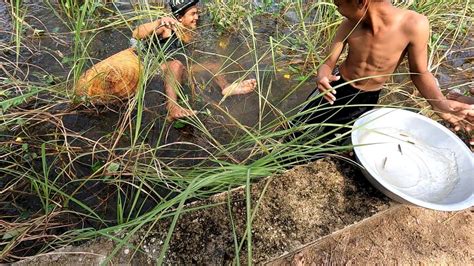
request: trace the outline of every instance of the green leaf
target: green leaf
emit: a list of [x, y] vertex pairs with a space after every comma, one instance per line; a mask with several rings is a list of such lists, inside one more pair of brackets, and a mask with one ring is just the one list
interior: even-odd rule
[[116, 163], [110, 163], [107, 168], [107, 171], [110, 173], [114, 173], [118, 172], [119, 168], [120, 168], [120, 164]]
[[24, 102], [26, 102], [29, 98], [38, 94], [41, 90], [42, 89], [34, 88], [29, 92], [12, 98], [1, 101], [0, 102], [0, 108], [1, 108], [3, 112], [7, 111], [9, 108], [17, 106]]
[[94, 173], [95, 173], [101, 169], [104, 165], [105, 164], [101, 161], [98, 161], [94, 162], [92, 166], [91, 167], [91, 168], [93, 172]]
[[28, 228], [26, 227], [20, 227], [4, 233], [2, 237], [2, 240], [8, 240], [14, 238], [18, 236]]
[[44, 30], [36, 29], [34, 29], [33, 34], [35, 36], [43, 36], [45, 32]]
[[25, 220], [29, 219], [31, 215], [29, 211], [22, 211], [19, 217], [21, 221], [22, 220]]
[[45, 75], [44, 74], [43, 79], [47, 84], [52, 85], [55, 83], [55, 77], [51, 75]]
[[13, 80], [11, 78], [7, 78], [5, 79], [0, 83], [5, 84], [9, 84], [13, 83]]
[[185, 127], [186, 125], [186, 123], [182, 122], [184, 121], [178, 120], [173, 123], [173, 127], [176, 129], [180, 129]]
[[73, 62], [74, 62], [74, 58], [66, 56], [62, 58], [61, 63], [63, 64], [67, 64]]
[[306, 77], [304, 76], [299, 76], [295, 79], [298, 81], [302, 81], [306, 80]]

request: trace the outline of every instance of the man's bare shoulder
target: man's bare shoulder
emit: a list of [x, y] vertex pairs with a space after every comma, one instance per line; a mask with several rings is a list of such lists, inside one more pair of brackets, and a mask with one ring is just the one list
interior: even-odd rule
[[415, 37], [421, 35], [419, 34], [424, 35], [428, 33], [429, 33], [429, 21], [427, 17], [414, 11], [408, 10], [404, 10], [403, 18], [403, 22], [402, 26], [404, 31], [406, 32], [408, 36], [413, 36]]
[[355, 23], [347, 19], [344, 19], [340, 25], [338, 29], [339, 32], [344, 35], [347, 36], [352, 32], [357, 25], [357, 23]]

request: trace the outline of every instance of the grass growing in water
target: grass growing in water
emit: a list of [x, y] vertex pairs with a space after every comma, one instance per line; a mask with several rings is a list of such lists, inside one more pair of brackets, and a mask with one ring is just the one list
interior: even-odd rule
[[[168, 218], [171, 222], [156, 262], [163, 262], [174, 231], [182, 215], [196, 209], [185, 204], [191, 200], [202, 199], [238, 186], [246, 186], [246, 227], [242, 236], [234, 230], [235, 253], [240, 255], [245, 246], [248, 255], [244, 258], [237, 256], [235, 261], [238, 265], [242, 259], [252, 263], [252, 221], [258, 211], [258, 206], [250, 206], [250, 183], [305, 161], [317, 152], [329, 152], [350, 148], [321, 143], [318, 136], [303, 144], [295, 142], [282, 143], [281, 139], [297, 130], [312, 132], [319, 125], [305, 125], [299, 128], [285, 129], [284, 125], [295, 116], [299, 103], [283, 108], [283, 104], [307, 85], [324, 59], [324, 51], [341, 19], [331, 3], [318, 1], [283, 2], [278, 11], [296, 23], [276, 19], [276, 33], [270, 37], [259, 33], [252, 16], [259, 12], [249, 14], [237, 13], [239, 28], [235, 30], [243, 45], [230, 55], [210, 54], [224, 59], [223, 74], [244, 77], [254, 75], [258, 80], [255, 107], [251, 113], [256, 119], [245, 123], [241, 121], [242, 116], [226, 109], [226, 104], [232, 99], [193, 103], [204, 112], [206, 108], [212, 109], [213, 117], [196, 116], [185, 121], [194, 128], [193, 138], [189, 140], [175, 139], [167, 133], [173, 129], [160, 115], [148, 115], [146, 100], [153, 93], [145, 90], [156, 73], [157, 66], [168, 58], [145, 55], [145, 70], [136, 96], [120, 107], [71, 107], [66, 85], [74, 82], [89, 62], [94, 38], [103, 30], [132, 29], [140, 19], [160, 17], [165, 11], [145, 4], [136, 6], [134, 11], [124, 11], [112, 4], [106, 20], [97, 14], [98, 1], [85, 1], [83, 5], [68, 7], [66, 15], [58, 11], [55, 16], [65, 24], [62, 36], [70, 39], [72, 64], [72, 74], [66, 74], [58, 85], [47, 84], [44, 80], [29, 82], [30, 76], [26, 74], [21, 78], [2, 80], [1, 117], [0, 121], [1, 135], [0, 173], [3, 177], [1, 200], [6, 222], [2, 227], [1, 259], [5, 261], [17, 260], [23, 256], [103, 236], [113, 239], [117, 244], [109, 259], [126, 246], [137, 232], [145, 231], [159, 221]], [[467, 36], [467, 30], [472, 24], [471, 7], [462, 1], [416, 1], [411, 7], [429, 16], [434, 32], [431, 44], [430, 60], [433, 71], [439, 67], [453, 49], [455, 44]], [[65, 124], [71, 119], [92, 119], [108, 125], [109, 132], [92, 133], [98, 126], [75, 130]], [[250, 3], [224, 2], [218, 1], [207, 6], [211, 14], [250, 6]], [[408, 75], [400, 74], [404, 80], [390, 85], [390, 95], [403, 93], [416, 104], [422, 101], [414, 94], [405, 93]], [[282, 97], [271, 98], [280, 88], [275, 88], [275, 84], [282, 81], [284, 73], [295, 79]], [[20, 61], [19, 45], [26, 46], [20, 32], [16, 29], [15, 60]], [[23, 65], [12, 62], [5, 68], [25, 73]], [[235, 61], [248, 61], [244, 70], [232, 70]], [[36, 200], [38, 206], [21, 204], [24, 199]], [[25, 6], [22, 14], [20, 6], [14, 10], [23, 18], [29, 9]], [[57, 5], [50, 3], [51, 13]], [[209, 88], [211, 83], [205, 83], [203, 87]]]

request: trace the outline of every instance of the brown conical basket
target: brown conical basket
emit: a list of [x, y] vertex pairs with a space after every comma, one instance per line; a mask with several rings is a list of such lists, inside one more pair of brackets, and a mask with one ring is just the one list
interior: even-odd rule
[[102, 102], [117, 99], [123, 99], [133, 96], [136, 92], [140, 78], [140, 74], [142, 70], [142, 66], [138, 57], [135, 53], [132, 48], [130, 48], [115, 54], [96, 64], [86, 71], [78, 80], [75, 87], [75, 94], [81, 96], [87, 96], [92, 99], [90, 100]]

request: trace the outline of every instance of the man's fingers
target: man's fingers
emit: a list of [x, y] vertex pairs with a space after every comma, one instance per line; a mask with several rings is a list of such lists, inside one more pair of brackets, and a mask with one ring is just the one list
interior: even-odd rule
[[322, 86], [322, 88], [320, 88], [320, 90], [322, 89], [323, 93], [324, 92], [328, 91], [334, 94], [336, 94], [336, 90], [334, 90], [332, 86], [331, 86], [329, 81], [326, 79], [320, 81], [320, 86]]
[[451, 124], [454, 131], [459, 131], [461, 128], [461, 124], [460, 120], [453, 116], [446, 120]]
[[473, 124], [468, 121], [461, 119], [457, 118], [453, 116], [454, 117], [452, 117], [446, 120], [452, 125], [452, 126], [455, 132], [456, 131], [464, 130], [469, 133], [472, 129], [473, 131]]
[[452, 105], [452, 109], [454, 112], [458, 112], [466, 110], [473, 110], [473, 109], [472, 105], [467, 104], [455, 101], [456, 104], [454, 104]]
[[472, 131], [470, 130], [473, 130], [474, 128], [472, 123], [468, 121], [463, 121], [464, 128], [468, 133]]
[[172, 26], [177, 23], [176, 22], [174, 19], [165, 17], [166, 18], [162, 18], [161, 21], [160, 26], [164, 26], [168, 27]]
[[333, 93], [332, 93], [328, 90], [323, 89], [319, 88], [320, 92], [323, 93], [323, 98], [327, 100], [329, 103], [334, 104], [334, 102], [336, 99], [336, 98]]
[[320, 86], [322, 86], [324, 90], [330, 90], [332, 88], [328, 80], [329, 79], [323, 79], [319, 82]]
[[470, 105], [470, 109], [468, 109], [467, 114], [468, 117], [474, 117], [474, 105]]
[[456, 131], [460, 130], [461, 119], [458, 117], [452, 114], [446, 113], [440, 113], [439, 115], [441, 118], [449, 123], [454, 131]]
[[332, 75], [329, 77], [330, 82], [331, 81], [336, 81], [340, 79], [340, 76]]
[[332, 95], [332, 97], [328, 96], [331, 95], [329, 92], [328, 94], [324, 95], [323, 98], [328, 101], [331, 105], [334, 104], [335, 99], [336, 98]]
[[[474, 105], [472, 105], [454, 100], [446, 100], [447, 102], [448, 103], [449, 112], [454, 113], [458, 113], [463, 112], [465, 113], [470, 112], [474, 112]], [[446, 110], [444, 111], [448, 111], [448, 110]]]
[[339, 79], [341, 77], [337, 76], [331, 75], [330, 76], [319, 79], [317, 83], [317, 87], [320, 92], [323, 93], [323, 98], [327, 100], [330, 104], [334, 104], [336, 97], [335, 98], [336, 91], [331, 85], [330, 83]]

